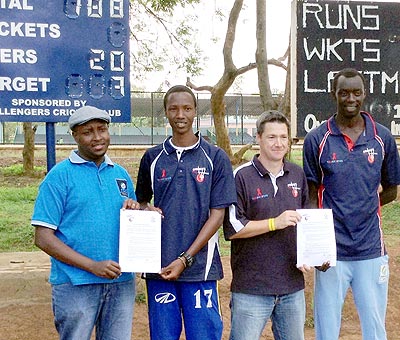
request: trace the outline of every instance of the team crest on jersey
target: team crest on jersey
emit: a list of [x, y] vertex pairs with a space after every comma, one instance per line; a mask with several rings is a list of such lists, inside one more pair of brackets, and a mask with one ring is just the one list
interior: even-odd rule
[[195, 167], [197, 168], [193, 168], [192, 171], [195, 175], [196, 173], [196, 181], [200, 183], [202, 183], [204, 181], [205, 177], [205, 175], [209, 175], [206, 168], [204, 167]]
[[292, 182], [287, 185], [289, 189], [291, 189], [293, 197], [298, 197], [299, 192], [301, 188], [299, 187], [298, 187], [297, 183], [294, 183]]
[[128, 193], [127, 180], [123, 179], [116, 179], [117, 185], [119, 189], [120, 195], [124, 197], [128, 197]]
[[375, 148], [368, 148], [365, 150], [363, 150], [363, 153], [368, 155], [367, 159], [370, 164], [374, 163], [375, 159], [375, 155], [377, 155], [377, 154], [374, 149]]

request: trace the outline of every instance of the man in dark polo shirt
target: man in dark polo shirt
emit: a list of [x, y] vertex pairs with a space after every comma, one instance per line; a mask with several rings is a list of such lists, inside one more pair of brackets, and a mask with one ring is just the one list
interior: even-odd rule
[[276, 110], [263, 113], [257, 121], [257, 141], [260, 147], [260, 153], [249, 162], [240, 166], [234, 171], [238, 203], [230, 206], [225, 217], [224, 228], [225, 238], [231, 240], [231, 264], [233, 275], [231, 287], [232, 294], [231, 301], [231, 339], [240, 340], [250, 340], [259, 339], [267, 322], [270, 318], [275, 339], [304, 340], [305, 303], [303, 271], [310, 270], [308, 266], [296, 268], [296, 224], [302, 217], [295, 209], [306, 208], [308, 203], [308, 191], [306, 178], [302, 169], [284, 158], [289, 148], [289, 122], [285, 116]]

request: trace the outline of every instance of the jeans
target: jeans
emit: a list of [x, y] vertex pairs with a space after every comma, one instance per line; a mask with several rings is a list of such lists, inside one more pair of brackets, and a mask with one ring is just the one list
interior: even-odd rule
[[386, 340], [385, 320], [386, 312], [388, 289], [389, 271], [387, 255], [375, 259], [356, 261], [338, 261], [335, 267], [330, 268], [325, 272], [315, 271], [314, 316], [316, 340], [335, 340], [339, 339], [341, 323], [341, 313], [343, 304], [349, 287], [351, 287], [354, 300], [360, 319], [363, 340]]
[[59, 340], [90, 340], [94, 326], [96, 330], [96, 340], [124, 340], [131, 339], [131, 335], [135, 294], [135, 280], [130, 280], [125, 282], [113, 283], [80, 285], [76, 286], [68, 284], [52, 285], [52, 302], [55, 326], [59, 334]]
[[230, 340], [254, 340], [259, 339], [268, 320], [271, 319], [272, 323], [272, 329], [275, 340], [304, 340], [305, 306], [305, 302], [304, 289], [294, 293], [285, 295], [254, 295], [238, 293], [233, 292], [231, 300], [231, 329]]

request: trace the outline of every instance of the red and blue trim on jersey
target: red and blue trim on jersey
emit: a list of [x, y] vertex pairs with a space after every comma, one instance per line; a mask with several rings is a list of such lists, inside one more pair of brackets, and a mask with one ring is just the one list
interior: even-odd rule
[[[154, 206], [161, 208], [163, 212], [162, 227], [162, 266], [166, 266], [178, 257], [181, 252], [187, 250], [196, 238], [209, 216], [210, 209], [226, 208], [237, 200], [232, 168], [229, 158], [223, 150], [207, 142], [199, 135], [199, 142], [191, 148], [183, 151], [179, 160], [176, 151], [170, 142], [171, 137], [167, 138], [163, 143], [147, 150], [141, 161], [136, 188], [136, 194], [139, 202], [151, 202], [154, 194]], [[218, 236], [218, 231], [196, 255], [194, 264], [183, 272], [178, 280], [181, 281], [192, 282], [208, 280], [220, 280], [223, 276], [222, 266], [219, 254]], [[146, 274], [146, 278], [160, 278], [155, 274]]]
[[380, 124], [375, 122], [370, 114], [362, 112], [365, 123], [365, 130], [354, 144], [349, 137], [342, 134], [333, 117], [308, 133], [304, 141], [303, 156], [303, 165], [308, 180], [317, 184], [318, 188], [318, 198], [319, 208], [332, 208], [334, 217], [338, 260], [364, 260], [378, 257], [386, 254], [381, 223], [381, 210], [378, 190], [380, 185], [400, 185], [400, 161], [395, 141], [389, 130]]

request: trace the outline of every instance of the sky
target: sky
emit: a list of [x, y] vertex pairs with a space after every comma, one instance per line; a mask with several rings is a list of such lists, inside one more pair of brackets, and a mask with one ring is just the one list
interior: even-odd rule
[[[223, 69], [223, 60], [222, 49], [225, 37], [228, 17], [233, 4], [235, 0], [205, 0], [195, 7], [199, 17], [198, 23], [193, 22], [199, 29], [199, 33], [195, 38], [203, 50], [204, 56], [208, 56], [208, 62], [201, 76], [190, 78], [196, 86], [215, 85], [222, 75]], [[283, 56], [288, 46], [290, 30], [292, 6], [292, 0], [266, 0], [267, 16], [266, 20], [267, 30], [267, 52], [268, 58], [279, 58]], [[255, 35], [256, 15], [255, 0], [244, 0], [243, 8], [240, 14], [236, 30], [236, 38], [233, 53], [233, 59], [236, 67], [241, 67], [255, 61], [256, 40]], [[166, 69], [162, 72], [151, 75], [151, 82], [145, 84], [146, 90], [154, 91], [159, 84], [166, 80], [169, 84], [185, 84], [187, 75], [183, 72], [179, 73]], [[245, 94], [258, 93], [257, 72], [255, 69], [242, 75], [236, 87], [231, 87], [228, 93], [239, 92]], [[271, 65], [269, 69], [271, 91], [284, 91], [286, 72], [282, 69]], [[222, 9], [226, 16], [226, 20], [221, 22], [212, 14], [216, 8]], [[370, 2], [400, 2], [400, 0], [376, 0]], [[219, 38], [219, 42], [214, 44], [209, 41], [213, 37]], [[364, 1], [369, 2], [369, 0], [349, 0], [353, 1]]]
[[[222, 50], [225, 37], [228, 17], [233, 4], [235, 0], [206, 0], [195, 7], [199, 17], [199, 21], [193, 24], [199, 28], [199, 34], [195, 37], [208, 61], [201, 76], [191, 78], [192, 82], [198, 86], [205, 85], [215, 85], [222, 75], [223, 69], [223, 59]], [[268, 58], [278, 58], [283, 56], [288, 46], [290, 25], [291, 0], [267, 0], [267, 48]], [[256, 40], [255, 36], [256, 18], [255, 0], [245, 0], [244, 5], [239, 17], [236, 32], [236, 38], [233, 53], [233, 57], [236, 67], [241, 67], [255, 61]], [[171, 84], [185, 84], [187, 75], [183, 72], [177, 74], [166, 68], [163, 72], [151, 75], [151, 81], [145, 84], [146, 90], [154, 91], [159, 84], [166, 80]], [[240, 91], [245, 94], [252, 93], [258, 93], [257, 70], [252, 70], [243, 75], [239, 83], [240, 88], [231, 88], [229, 93]], [[286, 72], [272, 65], [269, 69], [270, 75], [271, 89], [284, 90]], [[217, 17], [212, 16], [215, 6], [223, 10], [227, 19], [220, 23]], [[213, 37], [218, 38], [218, 42], [214, 44], [209, 40]]]
[[[291, 0], [267, 0], [266, 4], [267, 14], [266, 20], [267, 30], [266, 34], [268, 58], [278, 58], [284, 55], [288, 47], [290, 30], [291, 14]], [[234, 62], [237, 67], [241, 67], [246, 65], [251, 62], [255, 62], [256, 40], [256, 11], [255, 0], [244, 0], [244, 8], [241, 13], [239, 19], [236, 32], [236, 38], [233, 53]], [[241, 79], [240, 85], [243, 92], [252, 93], [258, 93], [257, 72], [255, 69], [246, 73]], [[270, 80], [272, 89], [284, 90], [286, 72], [278, 67], [270, 66], [269, 71]], [[213, 58], [221, 65], [220, 71], [223, 68], [222, 51], [218, 53], [214, 53]], [[219, 78], [223, 72], [219, 71], [217, 74]], [[231, 5], [232, 7], [233, 1], [225, 1]], [[226, 30], [226, 24], [223, 30], [224, 37]], [[229, 11], [231, 7], [227, 9]]]

